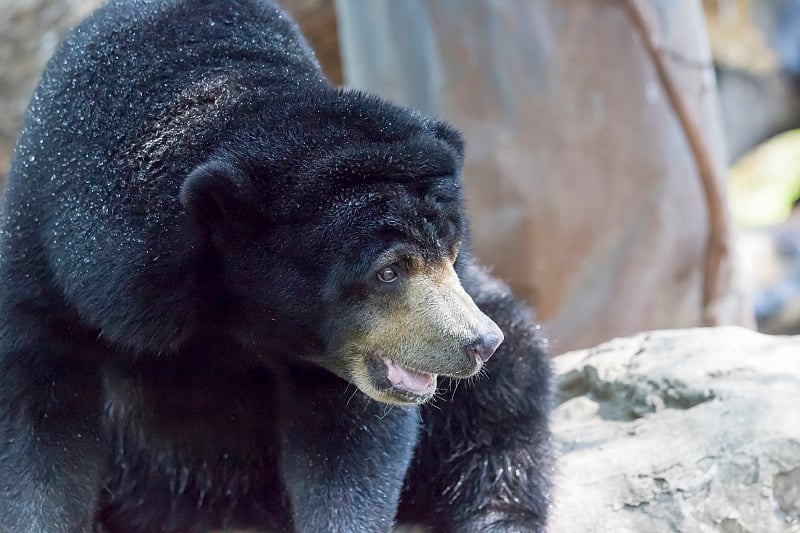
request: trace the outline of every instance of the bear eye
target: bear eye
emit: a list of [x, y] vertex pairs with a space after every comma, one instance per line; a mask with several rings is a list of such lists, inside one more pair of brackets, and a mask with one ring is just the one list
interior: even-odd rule
[[391, 283], [395, 281], [398, 277], [398, 273], [396, 267], [392, 265], [393, 266], [387, 266], [383, 268], [378, 272], [377, 276], [379, 280], [385, 283]]

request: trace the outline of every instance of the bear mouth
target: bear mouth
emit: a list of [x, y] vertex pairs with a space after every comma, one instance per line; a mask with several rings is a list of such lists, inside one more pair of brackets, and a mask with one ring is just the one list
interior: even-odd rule
[[375, 387], [382, 392], [387, 393], [401, 401], [411, 403], [423, 403], [430, 399], [436, 391], [438, 375], [411, 368], [383, 355], [376, 354], [370, 358], [369, 373]]

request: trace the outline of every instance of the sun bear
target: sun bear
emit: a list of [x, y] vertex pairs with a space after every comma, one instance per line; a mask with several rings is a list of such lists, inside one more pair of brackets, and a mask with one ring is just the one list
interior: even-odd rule
[[460, 180], [464, 143], [452, 126], [356, 91], [336, 88], [326, 80], [305, 40], [284, 12], [267, 0], [111, 0], [70, 34], [50, 62], [30, 104], [12, 162], [0, 227], [0, 530], [19, 532], [148, 532], [254, 528], [278, 532], [388, 532], [398, 523], [419, 523], [436, 532], [544, 531], [549, 497], [552, 454], [548, 424], [551, 375], [543, 341], [530, 310], [476, 264], [470, 253]]

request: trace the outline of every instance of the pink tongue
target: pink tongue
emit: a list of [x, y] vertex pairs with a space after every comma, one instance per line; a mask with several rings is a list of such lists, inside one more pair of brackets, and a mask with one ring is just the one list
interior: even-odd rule
[[436, 388], [436, 375], [427, 373], [417, 373], [401, 366], [385, 358], [382, 358], [387, 367], [387, 377], [394, 386], [421, 396], [430, 394], [434, 392]]

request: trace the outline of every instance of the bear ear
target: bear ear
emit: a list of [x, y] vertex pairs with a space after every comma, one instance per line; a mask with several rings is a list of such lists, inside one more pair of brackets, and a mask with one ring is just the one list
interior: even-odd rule
[[445, 122], [441, 121], [436, 121], [434, 128], [434, 133], [436, 138], [447, 143], [450, 147], [454, 149], [459, 158], [463, 160], [464, 154], [464, 142], [462, 137], [458, 131], [453, 127]]
[[183, 183], [180, 193], [180, 200], [190, 217], [201, 224], [219, 223], [238, 211], [242, 204], [245, 197], [246, 179], [243, 173], [231, 164], [218, 160], [211, 160], [200, 165], [192, 171]]

